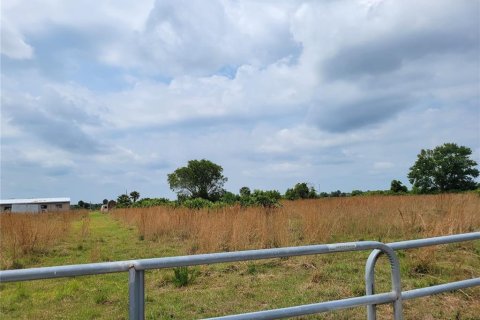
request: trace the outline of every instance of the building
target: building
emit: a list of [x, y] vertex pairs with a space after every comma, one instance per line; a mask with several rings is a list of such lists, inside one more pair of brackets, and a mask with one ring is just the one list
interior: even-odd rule
[[14, 199], [0, 200], [0, 212], [24, 212], [31, 213], [50, 212], [65, 211], [70, 210], [70, 198], [38, 198], [34, 199]]

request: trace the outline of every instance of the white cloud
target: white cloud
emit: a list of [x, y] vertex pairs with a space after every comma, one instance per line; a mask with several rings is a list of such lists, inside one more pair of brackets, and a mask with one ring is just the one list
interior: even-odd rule
[[21, 33], [12, 26], [4, 16], [1, 20], [1, 53], [11, 58], [16, 59], [31, 59], [34, 55], [34, 50], [30, 45], [26, 43]]
[[[20, 179], [26, 179], [28, 170], [37, 180], [57, 188], [66, 188], [84, 198], [91, 191], [101, 199], [131, 187], [153, 196], [169, 194], [165, 175], [191, 159], [207, 158], [222, 165], [230, 179], [227, 187], [236, 192], [240, 186], [283, 190], [302, 180], [322, 184], [322, 191], [383, 188], [393, 178], [403, 178], [419, 150], [450, 141], [474, 147], [479, 145], [479, 75], [474, 66], [479, 64], [478, 11], [478, 4], [467, 1], [337, 1], [333, 2], [231, 1], [148, 1], [69, 2], [48, 0], [41, 3], [25, 1], [7, 3], [2, 9], [2, 16], [8, 16], [11, 45], [1, 45], [5, 55], [19, 60], [2, 65], [2, 152], [6, 154], [8, 174], [2, 181], [2, 190], [13, 196], [23, 191]], [[46, 152], [15, 152], [20, 145], [23, 150], [50, 150]]]

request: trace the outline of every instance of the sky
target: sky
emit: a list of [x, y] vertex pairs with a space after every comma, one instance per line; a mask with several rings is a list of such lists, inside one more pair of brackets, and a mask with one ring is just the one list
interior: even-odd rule
[[467, 0], [261, 1], [139, 0], [71, 1], [56, 0], [26, 1], [2, 1], [1, 14], [1, 198], [70, 197], [75, 204], [79, 200], [97, 202], [136, 190], [144, 197], [176, 197], [167, 184], [167, 175], [193, 159], [207, 159], [221, 165], [228, 180], [224, 188], [237, 194], [242, 185], [255, 189], [284, 191], [298, 182], [308, 182], [319, 192], [389, 189], [391, 180], [396, 179], [409, 186], [407, 175], [420, 150], [451, 142], [471, 147], [474, 161], [480, 162], [480, 2]]

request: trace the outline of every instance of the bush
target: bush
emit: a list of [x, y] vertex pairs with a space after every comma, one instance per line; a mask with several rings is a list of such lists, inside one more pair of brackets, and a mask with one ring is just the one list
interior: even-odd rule
[[271, 208], [281, 206], [279, 201], [281, 198], [281, 194], [276, 190], [265, 191], [259, 190], [254, 190], [252, 194], [248, 197], [241, 197], [240, 202], [241, 206], [261, 206]]
[[307, 183], [303, 182], [305, 183], [298, 183], [292, 188], [287, 189], [285, 194], [285, 198], [289, 200], [304, 199], [313, 198], [317, 198], [317, 194], [315, 189], [313, 188], [315, 187], [309, 187]]
[[222, 196], [220, 199], [220, 202], [231, 205], [235, 203], [239, 200], [239, 196], [238, 196], [231, 192], [226, 191]]
[[213, 202], [210, 201], [202, 198], [196, 198], [192, 199], [188, 199], [182, 202], [181, 205], [187, 208], [191, 209], [195, 209], [212, 208], [213, 206]]
[[140, 200], [134, 203], [133, 203], [131, 207], [135, 207], [140, 208], [150, 207], [166, 205], [171, 205], [171, 201], [169, 199], [163, 198], [152, 198], [154, 199], [148, 198], [144, 198]]
[[356, 196], [363, 195], [364, 193], [363, 191], [359, 190], [354, 190], [351, 192], [351, 196]]

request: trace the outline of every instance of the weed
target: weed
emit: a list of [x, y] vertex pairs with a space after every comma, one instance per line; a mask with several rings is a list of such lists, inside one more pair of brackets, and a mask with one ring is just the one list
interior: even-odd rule
[[97, 290], [94, 296], [94, 300], [96, 304], [105, 304], [108, 300], [108, 296], [105, 290], [104, 289], [101, 289]]
[[178, 287], [182, 287], [186, 286], [194, 281], [196, 274], [194, 271], [190, 271], [187, 267], [179, 267], [173, 269], [174, 273], [173, 279], [172, 280], [175, 286]]
[[247, 265], [247, 274], [252, 275], [256, 274], [258, 271], [257, 266], [255, 264], [251, 263]]

